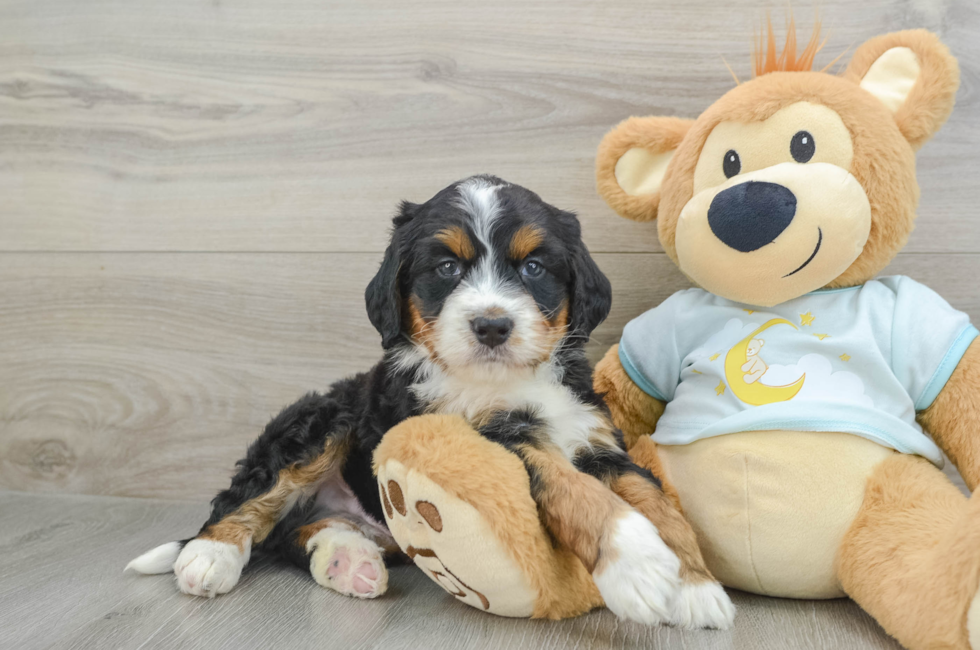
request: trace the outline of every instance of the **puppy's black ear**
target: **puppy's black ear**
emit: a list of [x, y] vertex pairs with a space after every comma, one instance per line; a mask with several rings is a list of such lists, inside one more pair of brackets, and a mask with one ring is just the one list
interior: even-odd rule
[[598, 325], [608, 316], [612, 302], [612, 293], [610, 283], [591, 257], [584, 243], [579, 242], [572, 259], [573, 286], [571, 312], [569, 329], [573, 333], [587, 338]]
[[406, 202], [402, 202], [399, 213], [393, 220], [394, 228], [380, 268], [365, 290], [365, 299], [368, 316], [372, 324], [382, 336], [382, 345], [385, 350], [395, 345], [402, 337], [402, 300], [400, 288], [400, 270], [402, 265], [401, 244], [401, 230], [414, 216], [420, 206]]

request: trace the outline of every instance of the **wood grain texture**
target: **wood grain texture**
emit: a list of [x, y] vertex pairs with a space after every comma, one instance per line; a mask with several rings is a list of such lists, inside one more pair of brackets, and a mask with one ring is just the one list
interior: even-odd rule
[[[689, 632], [621, 623], [604, 611], [557, 624], [490, 617], [457, 603], [412, 567], [395, 570], [390, 595], [374, 603], [347, 599], [319, 588], [301, 571], [258, 560], [234, 593], [211, 601], [181, 596], [167, 576], [140, 578], [120, 573], [127, 560], [158, 543], [193, 533], [207, 514], [206, 500], [226, 484], [234, 462], [272, 414], [299, 395], [372, 365], [381, 351], [363, 310], [362, 291], [378, 264], [397, 200], [423, 200], [456, 178], [487, 171], [532, 188], [549, 201], [580, 213], [587, 242], [614, 285], [614, 311], [588, 348], [593, 360], [618, 339], [623, 324], [688, 283], [660, 251], [654, 226], [617, 219], [595, 194], [592, 159], [601, 135], [630, 114], [696, 115], [733, 85], [721, 57], [746, 77], [751, 34], [771, 4], [762, 0], [474, 1], [424, 0], [210, 0], [0, 0], [0, 487], [51, 494], [0, 492], [0, 647], [7, 648], [516, 648], [898, 648], [851, 601], [793, 601], [732, 594], [741, 611], [734, 632]], [[980, 230], [975, 213], [980, 201], [980, 7], [971, 0], [823, 0], [818, 4], [830, 38], [818, 64], [878, 33], [917, 26], [936, 30], [959, 59], [964, 80], [951, 121], [918, 155], [922, 200], [918, 230], [889, 272], [910, 274], [980, 321]], [[811, 25], [811, 3], [793, 4], [802, 29]], [[124, 499], [106, 495], [191, 499], [190, 503]]]
[[864, 648], [896, 650], [900, 647], [850, 600], [812, 601], [778, 600], [731, 591], [738, 613], [733, 631], [689, 631], [621, 622], [605, 609], [562, 622], [496, 618], [457, 602], [412, 565], [392, 570], [388, 595], [373, 601], [358, 601], [321, 588], [302, 570], [256, 558], [234, 591], [211, 600], [179, 594], [170, 575], [138, 576], [121, 572], [127, 560], [158, 544], [192, 532], [208, 510], [205, 504], [105, 497], [30, 495], [0, 491], [0, 646], [17, 650], [111, 648], [227, 650], [243, 648], [340, 649], [512, 649], [657, 648], [783, 650], [787, 648], [853, 649]]
[[[744, 77], [748, 76], [751, 35], [771, 3], [758, 0], [617, 1], [574, 0], [473, 2], [368, 0], [292, 0], [271, 5], [267, 0], [175, 0], [163, 3], [140, 0], [3, 0], [0, 11], [0, 251], [382, 251], [388, 219], [399, 199], [424, 200], [448, 183], [476, 172], [490, 172], [534, 189], [553, 204], [580, 212], [593, 251], [660, 251], [653, 229], [616, 218], [594, 191], [593, 155], [603, 133], [634, 113], [696, 116], [733, 85], [722, 56]], [[970, 0], [822, 0], [818, 5], [830, 38], [818, 65], [882, 32], [912, 27], [936, 29], [959, 58], [964, 75], [959, 104], [948, 125], [920, 154], [923, 226], [911, 238], [909, 252], [980, 252], [974, 211], [980, 200], [980, 158], [980, 100], [978, 94], [980, 7]], [[794, 3], [802, 31], [812, 25], [812, 4]]]
[[[233, 464], [273, 414], [308, 390], [323, 390], [340, 377], [369, 368], [381, 357], [379, 338], [364, 314], [362, 290], [380, 263], [376, 254], [7, 253], [0, 272], [0, 484], [11, 489], [205, 500], [226, 486]], [[596, 258], [614, 286], [614, 310], [589, 343], [589, 355], [594, 362], [617, 340], [624, 323], [689, 284], [664, 254], [598, 254]], [[980, 255], [902, 255], [887, 272], [908, 274], [929, 285], [980, 323], [980, 299], [974, 279], [980, 275]]]

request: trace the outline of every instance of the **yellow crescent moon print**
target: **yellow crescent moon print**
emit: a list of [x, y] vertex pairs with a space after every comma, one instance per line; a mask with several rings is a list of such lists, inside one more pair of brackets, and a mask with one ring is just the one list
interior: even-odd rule
[[797, 380], [790, 384], [782, 386], [769, 386], [762, 384], [758, 381], [750, 384], [744, 381], [741, 367], [747, 360], [747, 349], [750, 342], [762, 332], [775, 325], [785, 324], [797, 329], [793, 323], [785, 319], [779, 318], [769, 320], [730, 349], [725, 360], [725, 375], [732, 393], [742, 401], [748, 404], [757, 406], [790, 400], [801, 390], [805, 379], [805, 373]]

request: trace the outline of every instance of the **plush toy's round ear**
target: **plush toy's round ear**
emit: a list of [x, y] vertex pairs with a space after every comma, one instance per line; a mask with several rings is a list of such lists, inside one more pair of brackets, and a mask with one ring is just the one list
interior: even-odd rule
[[660, 197], [661, 185], [670, 160], [694, 121], [673, 117], [631, 117], [618, 125], [603, 138], [598, 150], [596, 168], [598, 191], [605, 201], [621, 216], [636, 221], [648, 221], [656, 218]]
[[935, 34], [925, 30], [907, 30], [872, 38], [859, 47], [845, 72], [845, 76], [882, 101], [893, 114], [898, 127], [912, 146], [917, 149], [942, 126], [952, 111], [959, 82], [959, 68], [956, 60]]

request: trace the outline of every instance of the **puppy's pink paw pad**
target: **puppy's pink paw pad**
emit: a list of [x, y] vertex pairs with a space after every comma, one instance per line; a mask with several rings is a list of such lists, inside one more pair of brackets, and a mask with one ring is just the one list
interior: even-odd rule
[[377, 580], [377, 571], [373, 564], [369, 563], [364, 563], [359, 566], [356, 573], [361, 576], [367, 579], [372, 581]]
[[376, 593], [378, 586], [378, 572], [376, 567], [371, 563], [361, 563], [352, 575], [351, 585], [354, 591], [359, 595], [367, 597], [373, 597]]
[[346, 548], [341, 547], [330, 557], [327, 572], [327, 576], [331, 579], [335, 579], [348, 573], [350, 566], [350, 558]]
[[382, 558], [381, 550], [375, 543], [356, 533], [328, 528], [318, 534], [310, 543], [312, 549], [311, 562], [311, 573], [317, 582], [340, 593], [361, 598], [372, 598], [382, 595], [387, 589], [388, 574]]

